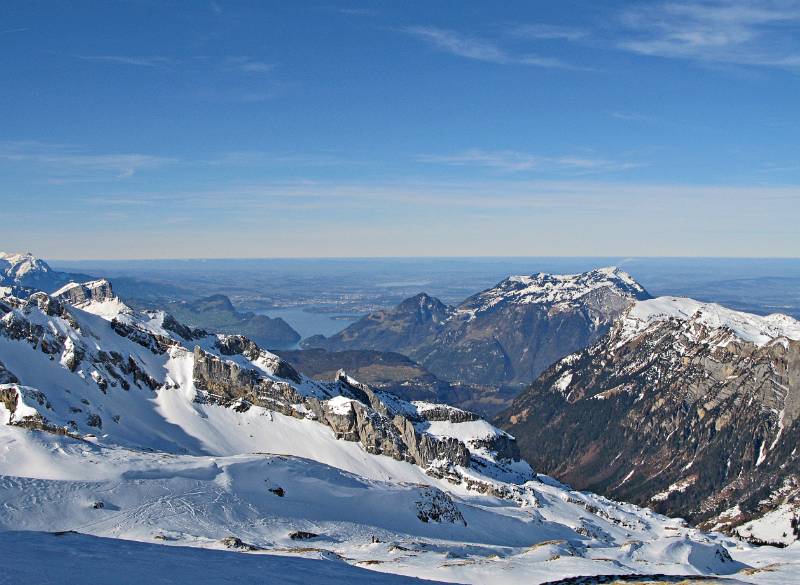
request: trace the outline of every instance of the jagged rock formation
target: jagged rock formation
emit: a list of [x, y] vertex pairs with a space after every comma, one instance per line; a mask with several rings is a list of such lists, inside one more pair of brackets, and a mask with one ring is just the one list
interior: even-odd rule
[[[492, 469], [522, 481], [533, 477], [530, 468], [520, 467], [519, 454], [512, 437], [487, 424], [467, 440], [463, 430], [452, 436], [441, 424], [457, 429], [459, 424], [480, 421], [477, 415], [448, 406], [423, 402], [411, 403], [358, 382], [340, 370], [332, 382], [316, 382], [298, 373], [290, 364], [242, 335], [214, 335], [182, 325], [163, 311], [134, 312], [113, 296], [110, 284], [105, 280], [68, 285], [51, 296], [39, 291], [24, 299], [7, 295], [0, 304], [0, 357], [3, 353], [2, 340], [22, 342], [55, 364], [49, 367], [57, 378], [68, 372], [77, 388], [95, 387], [94, 397], [78, 401], [74, 391], [64, 394], [57, 389], [65, 383], [60, 381], [52, 388], [38, 388], [35, 375], [31, 386], [24, 386], [29, 367], [15, 351], [0, 367], [0, 393], [5, 423], [78, 436], [93, 434], [98, 428], [112, 435], [120, 429], [119, 419], [126, 414], [115, 402], [117, 392], [173, 392], [180, 388], [193, 393], [194, 403], [219, 405], [243, 414], [255, 406], [329, 427], [339, 439], [360, 443], [367, 452], [418, 465], [436, 475], [457, 482], [464, 480], [460, 469], [470, 469], [473, 449], [483, 474]], [[179, 381], [171, 373], [181, 362], [185, 378]]]
[[70, 283], [51, 293], [52, 297], [66, 302], [70, 304], [78, 306], [85, 302], [110, 300], [114, 298], [114, 294], [110, 282], [104, 279], [100, 279], [83, 283]]
[[[760, 317], [686, 299], [667, 297], [636, 303], [595, 346], [566, 357], [550, 368], [497, 419], [500, 425], [517, 435], [524, 456], [537, 467], [581, 489], [588, 489], [643, 505], [708, 526], [737, 530], [756, 539], [786, 542], [794, 539], [790, 524], [794, 515], [800, 515], [800, 462], [796, 450], [800, 435], [800, 323], [783, 315]], [[769, 516], [768, 523], [775, 524], [774, 535], [761, 524], [749, 522], [781, 508], [781, 514]]]
[[510, 277], [492, 288], [472, 296], [456, 307], [449, 307], [434, 298], [421, 294], [404, 301], [397, 308], [368, 315], [331, 338], [316, 336], [304, 341], [303, 346], [335, 350], [369, 349], [398, 352], [410, 357], [441, 379], [453, 382], [498, 386], [528, 383], [556, 360], [593, 342], [605, 333], [613, 320], [636, 300], [650, 297], [629, 275], [615, 268], [605, 268], [577, 275], [560, 275], [540, 274]]

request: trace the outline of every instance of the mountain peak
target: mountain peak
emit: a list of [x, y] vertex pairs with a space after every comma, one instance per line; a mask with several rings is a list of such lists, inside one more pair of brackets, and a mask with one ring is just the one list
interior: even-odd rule
[[15, 295], [25, 297], [36, 291], [41, 291], [49, 293], [71, 283], [87, 282], [93, 279], [91, 275], [62, 272], [51, 268], [47, 263], [30, 252], [18, 253], [0, 252], [0, 286], [13, 288]]
[[47, 263], [33, 255], [31, 252], [21, 253], [16, 253], [0, 252], [0, 279], [12, 281], [18, 280], [31, 273], [48, 273], [52, 270]]
[[231, 313], [234, 313], [236, 310], [229, 297], [223, 294], [214, 294], [209, 296], [200, 298], [187, 303], [187, 307], [194, 311], [199, 312], [213, 310], [223, 311]]
[[502, 304], [543, 304], [554, 305], [559, 304], [570, 305], [588, 293], [602, 289], [610, 289], [619, 296], [634, 300], [646, 299], [651, 297], [641, 285], [627, 273], [616, 267], [611, 266], [592, 270], [584, 273], [563, 275], [540, 272], [529, 275], [510, 276], [493, 287], [475, 295], [463, 303], [459, 310], [467, 312], [482, 312]]
[[449, 315], [451, 311], [447, 305], [437, 298], [431, 296], [424, 292], [422, 292], [405, 300], [400, 303], [394, 311], [398, 313], [414, 313], [418, 314], [426, 320], [432, 320], [436, 322], [444, 321]]

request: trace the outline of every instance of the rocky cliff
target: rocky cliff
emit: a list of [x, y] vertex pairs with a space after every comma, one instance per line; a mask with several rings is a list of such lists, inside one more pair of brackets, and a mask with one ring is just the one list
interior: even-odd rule
[[76, 306], [93, 301], [102, 301], [114, 299], [114, 295], [111, 284], [108, 280], [102, 279], [80, 283], [70, 283], [51, 293], [51, 296], [55, 298]]
[[795, 450], [800, 436], [800, 323], [783, 315], [760, 317], [686, 299], [666, 297], [638, 303], [617, 320], [608, 334], [592, 347], [564, 358], [541, 375], [497, 421], [518, 437], [523, 454], [535, 466], [581, 489], [588, 489], [643, 505], [708, 526], [736, 530], [752, 539], [785, 542], [794, 539], [792, 519], [797, 513], [800, 494], [800, 461]]

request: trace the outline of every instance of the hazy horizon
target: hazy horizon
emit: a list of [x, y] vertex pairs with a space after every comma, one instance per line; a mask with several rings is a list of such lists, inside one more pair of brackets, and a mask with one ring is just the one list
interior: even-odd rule
[[[558, 259], [639, 260], [740, 260], [745, 261], [768, 260], [782, 260], [791, 261], [800, 260], [800, 256], [708, 256], [648, 255], [632, 256], [623, 254], [598, 256], [581, 254], [569, 255], [471, 255], [451, 256], [447, 255], [413, 256], [275, 256], [243, 256], [169, 257], [108, 258], [98, 257], [47, 257], [31, 252], [37, 257], [51, 263], [86, 262], [167, 262], [172, 261], [176, 262], [231, 261], [263, 261], [342, 260], [414, 260], [419, 259], [432, 260], [509, 259]], [[0, 252], [15, 253], [28, 253], [28, 250], [0, 250]]]

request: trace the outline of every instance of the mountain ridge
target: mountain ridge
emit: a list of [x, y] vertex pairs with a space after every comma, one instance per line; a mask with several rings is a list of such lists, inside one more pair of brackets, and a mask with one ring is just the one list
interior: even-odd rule
[[304, 340], [301, 347], [315, 347], [335, 351], [358, 349], [372, 349], [397, 352], [412, 358], [440, 378], [452, 382], [500, 386], [526, 384], [557, 359], [592, 342], [605, 331], [614, 317], [635, 300], [650, 296], [629, 274], [613, 266], [572, 275], [553, 275], [544, 273], [506, 278], [495, 286], [473, 295], [455, 307], [449, 307], [437, 299], [421, 293], [402, 302], [395, 309], [376, 312], [361, 319], [330, 338], [315, 336]]
[[797, 498], [800, 468], [794, 449], [800, 433], [800, 323], [785, 315], [760, 316], [734, 311], [714, 304], [673, 297], [639, 301], [618, 319], [607, 335], [592, 346], [562, 359], [540, 376], [495, 422], [518, 437], [523, 454], [537, 467], [579, 487], [648, 506], [664, 513], [683, 516], [701, 525], [730, 531], [755, 539], [785, 544], [794, 541], [792, 519], [800, 510], [788, 504]]

